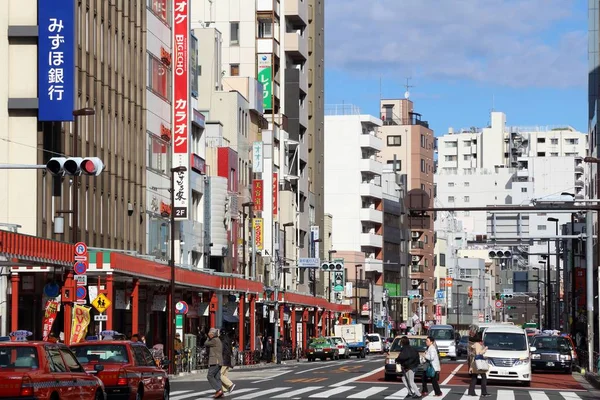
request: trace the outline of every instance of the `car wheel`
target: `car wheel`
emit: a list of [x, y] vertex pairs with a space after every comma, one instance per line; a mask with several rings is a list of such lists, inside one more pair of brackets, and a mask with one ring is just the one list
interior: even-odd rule
[[143, 388], [144, 387], [140, 386], [137, 391], [136, 396], [136, 400], [142, 400], [143, 398], [144, 393], [143, 392]]
[[104, 396], [101, 390], [97, 390], [95, 394], [95, 400], [104, 400]]
[[165, 386], [163, 392], [162, 400], [169, 400], [170, 396], [170, 390], [168, 386]]

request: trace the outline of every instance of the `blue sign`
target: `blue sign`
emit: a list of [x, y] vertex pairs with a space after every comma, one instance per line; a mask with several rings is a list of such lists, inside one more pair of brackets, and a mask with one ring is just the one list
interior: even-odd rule
[[38, 1], [38, 20], [39, 30], [38, 53], [38, 96], [39, 102], [38, 121], [72, 121], [75, 102], [75, 8], [75, 0], [54, 0], [52, 1]]
[[87, 265], [83, 262], [77, 262], [74, 266], [74, 271], [77, 275], [81, 275], [86, 273], [87, 271]]
[[83, 286], [78, 286], [76, 290], [76, 294], [77, 300], [85, 300], [85, 299], [87, 292], [86, 288]]
[[445, 297], [445, 292], [442, 290], [437, 290], [436, 293], [436, 298], [439, 299], [444, 299]]
[[49, 283], [45, 285], [43, 290], [45, 295], [48, 297], [53, 298], [58, 296], [60, 288], [58, 284], [54, 283]]

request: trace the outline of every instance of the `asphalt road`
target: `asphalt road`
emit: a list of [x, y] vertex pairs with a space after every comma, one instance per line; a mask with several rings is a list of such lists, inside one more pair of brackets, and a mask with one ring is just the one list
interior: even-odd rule
[[[372, 355], [364, 359], [355, 359], [332, 361], [299, 362], [292, 361], [282, 365], [248, 369], [239, 368], [229, 372], [229, 377], [236, 385], [234, 392], [226, 394], [225, 398], [242, 400], [247, 399], [304, 399], [317, 398], [340, 399], [405, 399], [409, 395], [400, 380], [388, 382], [383, 379], [383, 356]], [[585, 400], [600, 399], [600, 392], [591, 390], [580, 375], [534, 374], [534, 380], [530, 388], [490, 383], [487, 390], [493, 396], [486, 398], [492, 400]], [[468, 378], [464, 361], [443, 362], [441, 377], [443, 396], [443, 400], [475, 400], [479, 397], [466, 397]], [[173, 379], [171, 389], [171, 400], [188, 400], [211, 399], [214, 393], [206, 379], [206, 370], [197, 374]], [[427, 400], [440, 399], [429, 396]]]

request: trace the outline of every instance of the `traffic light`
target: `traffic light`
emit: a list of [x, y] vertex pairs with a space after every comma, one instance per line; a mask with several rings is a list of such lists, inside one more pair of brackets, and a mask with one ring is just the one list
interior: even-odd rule
[[498, 293], [495, 294], [495, 299], [498, 300], [500, 300], [500, 294]]
[[420, 294], [416, 295], [409, 295], [409, 299], [422, 299], [423, 296]]
[[508, 311], [509, 310], [513, 310], [516, 309], [516, 306], [507, 306]]
[[502, 294], [501, 297], [503, 299], [511, 299], [513, 298], [513, 294]]
[[104, 168], [102, 160], [96, 157], [85, 157], [87, 158], [75, 157], [68, 158], [62, 157], [55, 157], [50, 159], [46, 165], [46, 170], [54, 176], [62, 176], [66, 175], [77, 176], [81, 175], [98, 176], [100, 175]]
[[324, 271], [340, 271], [344, 270], [344, 265], [343, 261], [341, 262], [325, 262], [321, 264], [321, 269]]

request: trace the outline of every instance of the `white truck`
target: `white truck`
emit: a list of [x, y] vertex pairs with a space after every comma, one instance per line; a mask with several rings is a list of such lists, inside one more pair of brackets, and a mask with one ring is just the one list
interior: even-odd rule
[[359, 358], [366, 358], [366, 345], [365, 338], [364, 325], [360, 324], [345, 324], [343, 325], [335, 325], [335, 336], [342, 337], [347, 342], [349, 349], [349, 355], [355, 355]]

